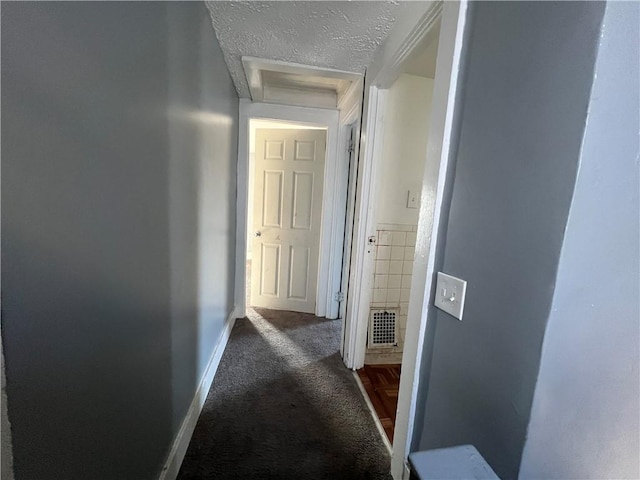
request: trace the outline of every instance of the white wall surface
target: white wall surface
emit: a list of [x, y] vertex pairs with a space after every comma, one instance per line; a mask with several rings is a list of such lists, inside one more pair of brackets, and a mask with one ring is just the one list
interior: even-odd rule
[[410, 75], [401, 75], [389, 90], [387, 107], [384, 124], [385, 131], [380, 171], [378, 175], [379, 188], [376, 197], [376, 223], [416, 225], [418, 221], [419, 208], [407, 208], [407, 196], [410, 189], [415, 190], [419, 198], [422, 185], [422, 179], [425, 163], [427, 138], [434, 80]]

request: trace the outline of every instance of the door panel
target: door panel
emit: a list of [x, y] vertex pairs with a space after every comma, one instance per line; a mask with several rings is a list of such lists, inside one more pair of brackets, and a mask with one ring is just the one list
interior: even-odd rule
[[280, 278], [280, 245], [267, 244], [263, 243], [261, 246], [260, 265], [260, 295], [278, 298]]
[[316, 148], [315, 141], [303, 141], [295, 140], [295, 150], [294, 161], [314, 161], [315, 159]]
[[323, 181], [326, 144], [326, 130], [285, 129], [256, 129], [256, 137], [254, 201], [254, 212], [262, 212], [254, 217], [254, 233], [252, 250], [257, 268], [252, 268], [251, 289], [251, 306], [315, 313]]
[[263, 213], [262, 227], [271, 227], [282, 228], [283, 193], [284, 171], [264, 171], [263, 186], [264, 184], [262, 209]]
[[297, 229], [310, 230], [312, 226], [313, 190], [314, 174], [306, 172], [293, 172], [293, 205], [292, 228]]
[[284, 150], [284, 142], [276, 140], [277, 141], [271, 141], [267, 140], [265, 146], [265, 154], [264, 158], [267, 160], [283, 160]]
[[290, 246], [289, 265], [289, 277], [288, 298], [305, 301], [307, 300], [308, 288], [308, 280], [310, 253], [310, 249], [306, 247], [300, 247]]

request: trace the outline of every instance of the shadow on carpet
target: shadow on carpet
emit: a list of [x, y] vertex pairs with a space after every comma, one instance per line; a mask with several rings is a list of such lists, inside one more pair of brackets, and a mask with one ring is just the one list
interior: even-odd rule
[[236, 322], [182, 465], [178, 478], [182, 480], [207, 479], [390, 479], [389, 468], [390, 459], [352, 374], [343, 364], [339, 354], [340, 321], [323, 319], [307, 314], [257, 309], [250, 312], [249, 316]]

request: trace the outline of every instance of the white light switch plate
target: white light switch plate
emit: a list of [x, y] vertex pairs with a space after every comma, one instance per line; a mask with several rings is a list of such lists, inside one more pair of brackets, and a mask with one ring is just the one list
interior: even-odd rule
[[415, 209], [419, 208], [419, 198], [420, 192], [417, 190], [409, 190], [408, 192], [407, 203], [407, 208]]
[[448, 313], [458, 319], [462, 321], [467, 281], [439, 272], [438, 271], [437, 278], [436, 293], [434, 302], [436, 307]]

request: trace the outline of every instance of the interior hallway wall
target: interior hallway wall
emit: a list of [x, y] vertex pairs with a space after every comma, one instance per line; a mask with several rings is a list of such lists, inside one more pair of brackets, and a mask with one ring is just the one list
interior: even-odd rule
[[169, 45], [168, 114], [170, 151], [169, 166], [169, 208], [172, 327], [173, 431], [177, 432], [224, 328], [226, 320], [234, 310], [237, 140], [238, 136], [238, 99], [211, 24], [209, 13], [197, 2], [191, 5], [170, 1], [167, 7], [169, 22]]
[[233, 310], [237, 97], [203, 3], [117, 3], [104, 2], [24, 3], [2, 4], [2, 337], [5, 355], [9, 414], [12, 426], [16, 478], [25, 479], [156, 479], [229, 313]]
[[552, 307], [545, 335], [540, 370], [520, 473], [522, 479], [567, 479], [640, 478], [640, 340], [639, 269], [640, 201], [639, 197], [640, 123], [639, 118], [640, 4], [636, 2], [608, 2], [606, 9], [578, 176], [562, 251]]
[[467, 49], [463, 61], [464, 77], [461, 83], [458, 138], [454, 164], [453, 190], [448, 215], [438, 252], [436, 269], [468, 281], [463, 322], [435, 308], [431, 308], [423, 362], [413, 449], [427, 449], [473, 443], [502, 479], [517, 478], [539, 366], [542, 342], [551, 304], [558, 263], [577, 171], [604, 5], [596, 2], [473, 2], [468, 19]]

